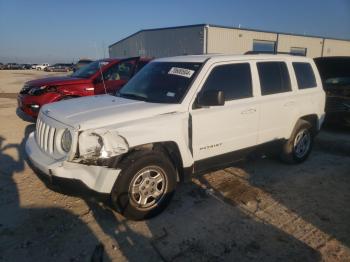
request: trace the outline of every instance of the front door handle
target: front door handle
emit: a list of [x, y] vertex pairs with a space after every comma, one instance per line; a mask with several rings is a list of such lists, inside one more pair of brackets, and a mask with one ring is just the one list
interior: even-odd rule
[[240, 113], [242, 114], [251, 114], [256, 112], [256, 109], [255, 108], [252, 108], [245, 110]]
[[284, 104], [285, 107], [291, 106], [294, 106], [295, 104], [295, 102], [294, 101], [290, 101]]

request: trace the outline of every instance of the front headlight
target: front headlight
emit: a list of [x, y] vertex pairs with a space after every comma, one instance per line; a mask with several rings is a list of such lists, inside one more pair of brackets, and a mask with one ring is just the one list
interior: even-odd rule
[[46, 87], [47, 86], [41, 86], [39, 87], [32, 87], [29, 91], [28, 93], [31, 95], [41, 95], [44, 91]]
[[126, 153], [129, 148], [128, 144], [124, 138], [122, 137], [115, 131], [101, 130], [91, 130], [82, 132], [79, 136], [79, 149], [80, 157], [87, 159], [90, 158], [108, 158]]
[[61, 140], [61, 145], [62, 149], [66, 152], [69, 152], [71, 148], [72, 142], [72, 136], [69, 130], [67, 129], [66, 129], [63, 134]]
[[29, 89], [30, 86], [28, 84], [24, 84], [23, 89], [22, 87], [21, 91], [25, 91]]
[[23, 94], [27, 93], [30, 89], [31, 87], [27, 84], [25, 84], [21, 90], [20, 93]]

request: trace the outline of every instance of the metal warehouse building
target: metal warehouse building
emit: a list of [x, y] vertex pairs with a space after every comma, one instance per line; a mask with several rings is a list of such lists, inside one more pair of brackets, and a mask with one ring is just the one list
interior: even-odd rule
[[109, 46], [109, 56], [114, 57], [137, 56], [145, 56], [160, 57], [191, 54], [216, 53], [242, 54], [248, 51], [257, 51], [286, 52], [304, 55], [309, 57], [332, 56], [350, 56], [350, 40], [330, 38], [323, 37], [264, 31], [221, 26], [205, 24], [142, 30], [123, 39]]

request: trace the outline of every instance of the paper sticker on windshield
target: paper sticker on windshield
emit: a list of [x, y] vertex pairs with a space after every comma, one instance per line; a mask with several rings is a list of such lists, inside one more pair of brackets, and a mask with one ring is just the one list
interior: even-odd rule
[[183, 68], [173, 67], [169, 70], [168, 74], [176, 75], [188, 78], [192, 78], [191, 77], [195, 71]]
[[110, 63], [106, 61], [101, 61], [100, 64], [101, 66], [105, 66], [106, 65]]
[[166, 96], [167, 95], [169, 97], [175, 97], [175, 93], [171, 92], [167, 92]]

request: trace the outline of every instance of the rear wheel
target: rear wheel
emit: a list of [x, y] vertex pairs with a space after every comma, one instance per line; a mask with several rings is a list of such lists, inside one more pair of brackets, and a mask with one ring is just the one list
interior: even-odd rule
[[294, 129], [293, 133], [289, 139], [283, 146], [282, 151], [281, 158], [284, 162], [293, 164], [294, 163], [300, 163], [306, 160], [310, 153], [312, 149], [313, 144], [313, 140], [312, 125], [308, 122], [304, 120], [299, 120], [296, 125]]
[[127, 218], [135, 220], [146, 219], [154, 216], [163, 211], [170, 201], [174, 193], [176, 185], [176, 172], [172, 164], [169, 160], [163, 153], [155, 151], [138, 151], [133, 153], [120, 163], [116, 168], [120, 168], [121, 172], [112, 190], [111, 196], [112, 204], [117, 211], [123, 214]]

